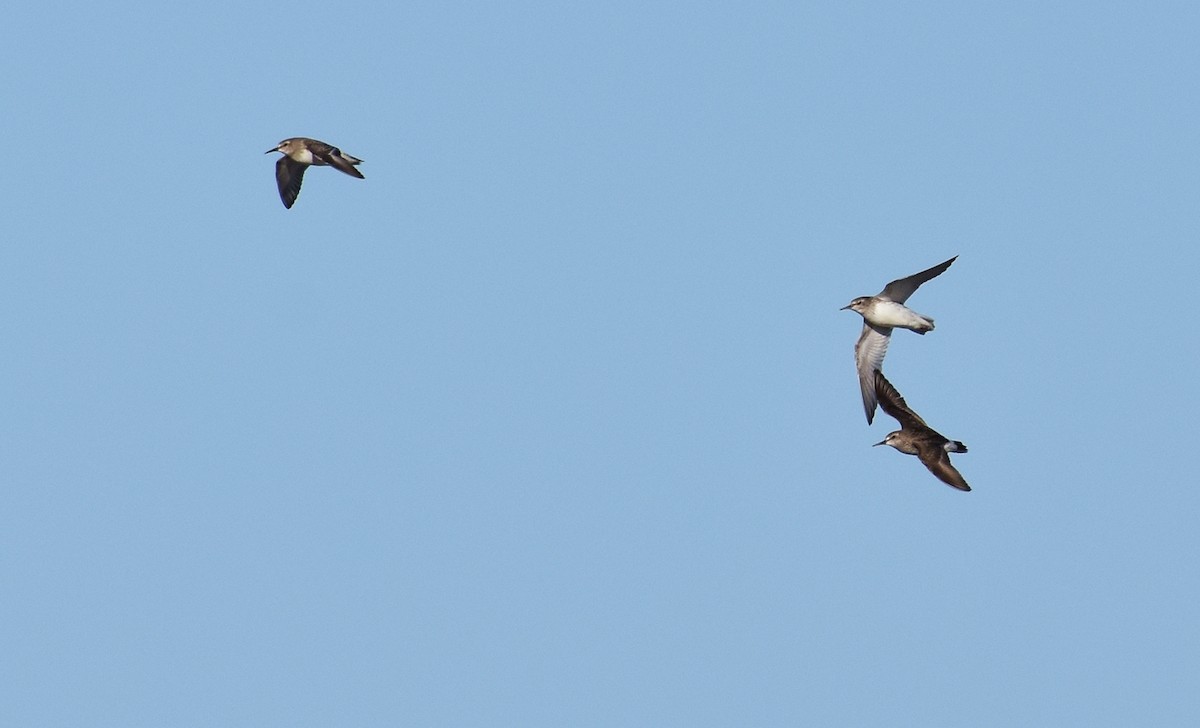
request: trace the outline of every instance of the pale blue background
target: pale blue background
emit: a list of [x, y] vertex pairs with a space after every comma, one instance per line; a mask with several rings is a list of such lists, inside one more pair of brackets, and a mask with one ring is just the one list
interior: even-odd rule
[[[1194, 3], [461, 3], [24, 4], [4, 13], [0, 289], [3, 485], [0, 506], [0, 717], [11, 726], [277, 726], [1194, 725], [1200, 722], [1197, 547], [1195, 278], [1200, 257], [1200, 11]], [[939, 323], [928, 337], [897, 331], [885, 369], [912, 406], [971, 451], [954, 459], [976, 491], [959, 494], [895, 450], [869, 447], [895, 426], [886, 415], [865, 426], [851, 357], [861, 318], [839, 306], [958, 253], [958, 262], [909, 301]], [[316, 136], [364, 159], [365, 182], [315, 168], [293, 210], [279, 204], [268, 148], [290, 135]]]

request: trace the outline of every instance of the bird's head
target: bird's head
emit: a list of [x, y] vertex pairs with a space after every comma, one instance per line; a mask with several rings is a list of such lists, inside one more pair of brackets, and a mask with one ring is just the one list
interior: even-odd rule
[[871, 297], [859, 297], [852, 300], [848, 305], [841, 308], [840, 310], [852, 310], [861, 314], [865, 309]]
[[874, 444], [873, 446], [888, 445], [895, 447], [895, 441], [897, 437], [900, 433], [900, 431], [895, 431], [888, 434], [883, 440], [879, 442]]

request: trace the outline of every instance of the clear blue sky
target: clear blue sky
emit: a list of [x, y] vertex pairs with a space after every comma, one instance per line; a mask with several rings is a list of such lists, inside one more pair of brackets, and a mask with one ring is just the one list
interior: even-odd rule
[[[12, 726], [271, 726], [1196, 725], [1200, 720], [1200, 611], [1194, 301], [1200, 239], [1200, 12], [1193, 3], [567, 3], [285, 4], [250, 1], [194, 5], [18, 3], [7, 11], [0, 80], [5, 148], [0, 286], [4, 486], [0, 514], [0, 716]], [[862, 320], [839, 306], [956, 254], [959, 262], [909, 300], [939, 324], [931, 335], [895, 334], [885, 370], [916, 411], [971, 451], [954, 459], [975, 491], [961, 494], [935, 480], [916, 459], [872, 445], [895, 426], [886, 415], [866, 427], [851, 354]], [[294, 209], [279, 204], [268, 148], [293, 135], [316, 136], [364, 159], [365, 181], [314, 168]]]

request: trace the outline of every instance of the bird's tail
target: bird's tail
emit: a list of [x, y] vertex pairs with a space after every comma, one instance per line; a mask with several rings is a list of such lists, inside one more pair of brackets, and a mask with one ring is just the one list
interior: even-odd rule
[[934, 319], [923, 314], [913, 311], [918, 320], [905, 327], [918, 334], [923, 335], [928, 332], [934, 330], [935, 326]]
[[946, 452], [965, 453], [969, 451], [963, 442], [959, 441], [949, 441], [944, 445]]

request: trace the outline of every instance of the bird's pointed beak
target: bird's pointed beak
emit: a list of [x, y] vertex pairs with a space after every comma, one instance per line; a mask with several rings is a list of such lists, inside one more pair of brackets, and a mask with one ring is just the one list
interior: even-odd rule
[[267, 154], [278, 151], [278, 147], [274, 148], [273, 148], [266, 151], [265, 154]]
[[885, 445], [886, 443], [886, 439], [882, 441], [872, 444], [873, 448], [875, 446]]
[[845, 310], [850, 309], [850, 305], [847, 305], [842, 307], [838, 310]]

